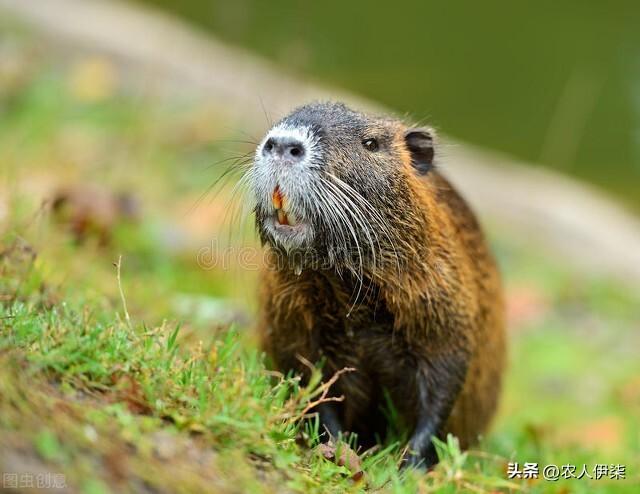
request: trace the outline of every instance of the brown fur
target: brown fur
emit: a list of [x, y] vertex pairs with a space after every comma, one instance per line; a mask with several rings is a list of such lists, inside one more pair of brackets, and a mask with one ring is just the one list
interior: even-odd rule
[[[387, 217], [396, 218], [392, 234], [404, 261], [402, 268], [389, 264], [380, 269], [365, 270], [365, 282], [360, 300], [354, 305], [353, 294], [358, 284], [352, 275], [329, 270], [304, 269], [299, 276], [286, 267], [265, 269], [262, 275], [261, 309], [259, 327], [264, 348], [279, 369], [307, 372], [298, 355], [312, 362], [324, 360], [323, 370], [327, 377], [343, 367], [354, 367], [357, 371], [343, 375], [335, 386], [334, 393], [346, 397], [336, 408], [346, 431], [357, 431], [362, 444], [373, 444], [376, 435], [384, 434], [385, 420], [380, 412], [386, 390], [405, 425], [411, 429], [416, 427], [419, 375], [435, 382], [441, 373], [455, 375], [462, 387], [447, 411], [448, 417], [439, 428], [438, 435], [455, 434], [465, 448], [473, 444], [486, 429], [495, 410], [500, 389], [505, 350], [502, 291], [498, 272], [477, 221], [467, 204], [436, 169], [422, 176], [416, 174], [403, 139], [406, 126], [394, 122], [395, 132], [392, 142], [402, 169], [391, 185], [396, 200], [388, 205]], [[272, 259], [275, 263], [280, 253], [270, 248]], [[384, 244], [387, 240], [381, 235], [379, 241]], [[388, 121], [379, 125], [389, 127]]]

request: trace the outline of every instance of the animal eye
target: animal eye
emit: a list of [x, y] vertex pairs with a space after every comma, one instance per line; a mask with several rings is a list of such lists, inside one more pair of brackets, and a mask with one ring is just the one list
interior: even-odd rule
[[369, 151], [374, 152], [378, 150], [379, 146], [377, 140], [373, 138], [369, 138], [362, 141], [363, 146]]

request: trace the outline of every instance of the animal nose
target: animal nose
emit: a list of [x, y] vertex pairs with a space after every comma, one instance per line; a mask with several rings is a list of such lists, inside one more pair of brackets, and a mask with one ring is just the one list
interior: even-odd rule
[[278, 157], [291, 162], [299, 162], [305, 157], [305, 148], [302, 142], [290, 137], [269, 137], [263, 146], [262, 152], [264, 156]]

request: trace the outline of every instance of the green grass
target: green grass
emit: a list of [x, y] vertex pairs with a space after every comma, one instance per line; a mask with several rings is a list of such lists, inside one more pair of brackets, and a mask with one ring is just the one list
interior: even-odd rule
[[[42, 463], [44, 469], [66, 473], [69, 484], [90, 492], [147, 486], [170, 492], [192, 492], [205, 489], [234, 493], [238, 487], [247, 492], [280, 492], [283, 487], [302, 492], [330, 492], [357, 491], [367, 485], [411, 492], [425, 480], [412, 473], [400, 475], [396, 468], [402, 449], [392, 443], [385, 450], [363, 457], [361, 467], [366, 476], [358, 483], [350, 480], [354, 472], [325, 459], [315, 451], [317, 425], [301, 421], [309, 404], [319, 398], [323, 389], [318, 372], [308, 387], [300, 388], [297, 377], [268, 372], [259, 353], [251, 345], [242, 345], [236, 330], [227, 329], [209, 337], [207, 341], [192, 341], [195, 334], [183, 334], [180, 324], [166, 323], [153, 327], [137, 322], [128, 322], [124, 309], [117, 304], [102, 311], [78, 296], [57, 303], [46, 289], [32, 256], [22, 257], [21, 240], [4, 247], [2, 252], [4, 281], [20, 280], [20, 287], [3, 286], [2, 293], [11, 295], [12, 301], [2, 307], [0, 342], [0, 426], [6, 434], [0, 442], [0, 448], [15, 461]], [[451, 456], [447, 469], [434, 476], [424, 485], [438, 485], [451, 477], [456, 483], [471, 482], [486, 486], [507, 484], [497, 476], [476, 477], [462, 469], [468, 459], [453, 444], [443, 447], [443, 457]]]
[[[491, 231], [514, 313], [510, 334], [510, 362], [501, 409], [492, 429], [475, 451], [460, 452], [454, 439], [438, 446], [443, 462], [430, 474], [396, 469], [403, 445], [392, 441], [376, 451], [360, 455], [362, 478], [352, 469], [322, 455], [316, 446], [317, 423], [301, 420], [310, 403], [320, 398], [324, 387], [317, 376], [308, 387], [301, 387], [296, 377], [277, 374], [267, 367], [250, 329], [257, 272], [238, 268], [237, 253], [226, 266], [204, 268], [198, 254], [214, 241], [227, 238], [223, 219], [228, 196], [226, 187], [192, 207], [221, 171], [211, 163], [251, 149], [227, 141], [245, 138], [219, 121], [217, 111], [188, 101], [159, 101], [119, 87], [120, 75], [103, 60], [57, 61], [40, 52], [30, 35], [4, 29], [17, 65], [19, 85], [0, 77], [0, 232], [0, 469], [4, 472], [62, 472], [69, 486], [82, 492], [418, 492], [637, 492], [640, 485], [640, 361], [640, 297], [613, 280], [595, 279], [560, 265], [533, 245], [522, 245], [505, 232]], [[81, 189], [95, 182], [108, 191], [131, 190], [142, 204], [138, 222], [113, 221], [108, 227], [110, 242], [102, 246], [90, 232], [79, 243], [42, 203], [58, 185], [74, 184]], [[508, 461], [587, 465], [621, 463], [627, 466], [627, 480], [507, 481], [506, 466]], [[231, 221], [231, 247], [257, 246], [250, 229]], [[105, 90], [93, 95], [83, 91], [82, 78]]]

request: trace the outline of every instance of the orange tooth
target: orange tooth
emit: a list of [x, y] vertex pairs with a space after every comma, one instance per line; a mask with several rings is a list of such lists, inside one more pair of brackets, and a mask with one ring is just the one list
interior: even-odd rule
[[276, 186], [273, 192], [272, 196], [272, 200], [274, 208], [278, 210], [282, 209], [282, 204], [283, 200], [282, 195], [280, 191], [279, 186]]
[[288, 218], [286, 214], [282, 209], [278, 209], [277, 211], [277, 215], [278, 223], [282, 225], [289, 225], [289, 223]]

